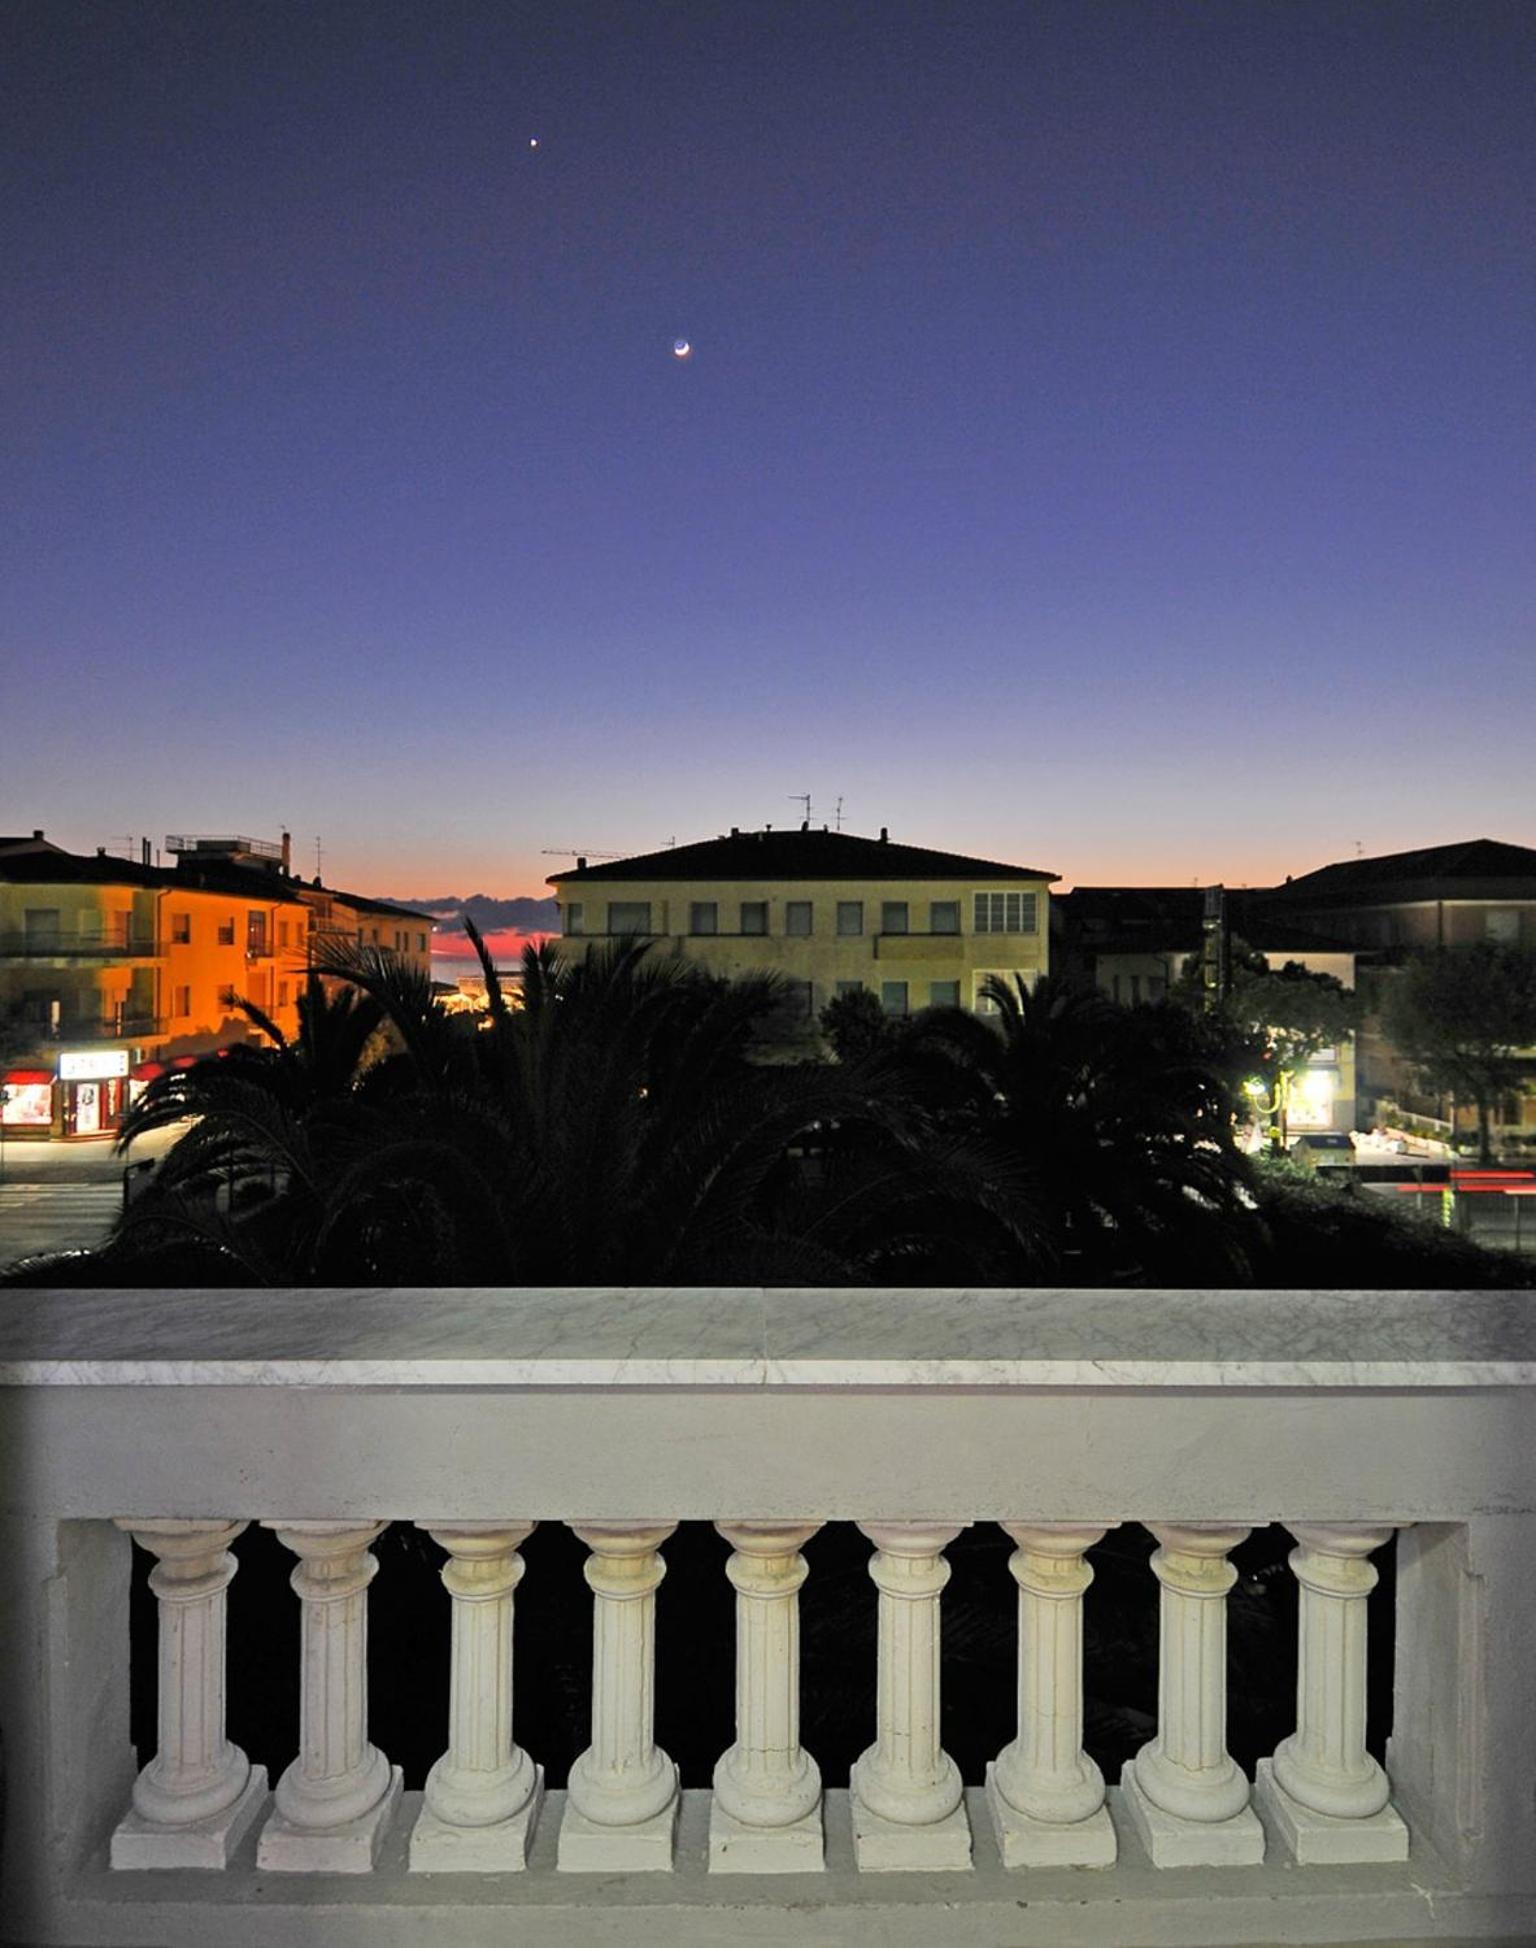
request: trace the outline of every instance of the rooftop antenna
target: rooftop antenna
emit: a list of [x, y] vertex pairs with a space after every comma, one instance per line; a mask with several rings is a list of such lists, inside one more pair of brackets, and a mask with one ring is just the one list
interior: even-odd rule
[[801, 803], [804, 808], [804, 822], [806, 829], [810, 825], [812, 814], [812, 794], [808, 792], [801, 794], [787, 794], [791, 801]]
[[112, 835], [111, 844], [115, 851], [121, 847], [123, 858], [132, 860], [136, 846], [136, 834]]
[[1363, 857], [1363, 844], [1361, 840], [1357, 838], [1355, 842], [1355, 856], [1358, 859]]
[[569, 847], [541, 848], [542, 856], [552, 856], [617, 859], [632, 856], [628, 853], [617, 851], [605, 851], [600, 849]]
[[835, 800], [835, 829], [840, 832], [842, 823], [844, 799], [840, 794]]
[[315, 879], [317, 884], [321, 882], [323, 853], [321, 835], [316, 835], [314, 840], [315, 854]]

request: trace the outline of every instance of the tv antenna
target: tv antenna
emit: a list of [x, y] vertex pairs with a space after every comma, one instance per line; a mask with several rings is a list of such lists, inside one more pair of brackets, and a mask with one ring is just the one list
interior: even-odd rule
[[844, 799], [842, 795], [838, 795], [835, 802], [835, 829], [840, 832], [843, 819], [843, 811]]
[[812, 815], [812, 794], [808, 792], [801, 794], [787, 794], [791, 801], [801, 803], [804, 808], [804, 823], [809, 826]]
[[587, 848], [565, 847], [563, 848], [542, 848], [541, 852], [543, 856], [552, 856], [615, 859], [629, 857], [630, 853]]
[[315, 858], [315, 878], [317, 883], [321, 882], [323, 857], [322, 839], [320, 835], [316, 835], [314, 840]]

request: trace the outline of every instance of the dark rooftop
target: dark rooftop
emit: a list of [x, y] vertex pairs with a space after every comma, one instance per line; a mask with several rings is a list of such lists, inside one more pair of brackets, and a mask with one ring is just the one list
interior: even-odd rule
[[1437, 896], [1471, 898], [1536, 898], [1536, 848], [1482, 838], [1469, 841], [1335, 863], [1289, 881], [1275, 891], [1279, 898], [1335, 903]]
[[[1065, 921], [1065, 934], [1079, 949], [1100, 953], [1147, 951], [1194, 952], [1201, 944], [1205, 889], [1194, 887], [1107, 887], [1079, 886], [1052, 902]], [[1289, 954], [1358, 953], [1358, 946], [1302, 925], [1276, 905], [1272, 889], [1227, 888], [1226, 910], [1229, 929], [1255, 950], [1269, 956]]]
[[719, 838], [551, 874], [546, 882], [558, 886], [586, 882], [641, 881], [860, 881], [925, 879], [1054, 880], [1058, 873], [845, 833], [801, 828], [733, 832]]

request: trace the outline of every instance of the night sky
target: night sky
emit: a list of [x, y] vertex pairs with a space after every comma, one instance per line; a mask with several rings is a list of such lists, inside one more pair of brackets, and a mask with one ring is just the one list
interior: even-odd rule
[[1481, 834], [1536, 843], [1536, 7], [1527, 0], [1123, 0], [627, 0], [266, 0], [11, 0], [0, 14], [0, 413], [0, 824], [85, 848], [132, 833], [293, 831], [300, 865], [393, 896], [541, 891], [550, 846], [634, 850], [802, 816], [795, 792], [850, 829], [1016, 860], [1077, 880], [1261, 881], [1344, 857]]

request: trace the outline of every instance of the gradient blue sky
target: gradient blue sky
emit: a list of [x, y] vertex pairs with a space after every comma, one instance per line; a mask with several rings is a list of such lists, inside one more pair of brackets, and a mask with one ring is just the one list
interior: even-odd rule
[[1536, 843], [1536, 9], [1526, 0], [1207, 0], [626, 0], [11, 1], [0, 18], [4, 145], [0, 313], [0, 830], [34, 827], [82, 848], [132, 832], [293, 830], [301, 866], [322, 833], [328, 878], [395, 896], [542, 891], [546, 845], [630, 850], [798, 816], [796, 791], [856, 829], [1017, 860], [1078, 880], [1259, 881], [1342, 857], [1482, 833]]

